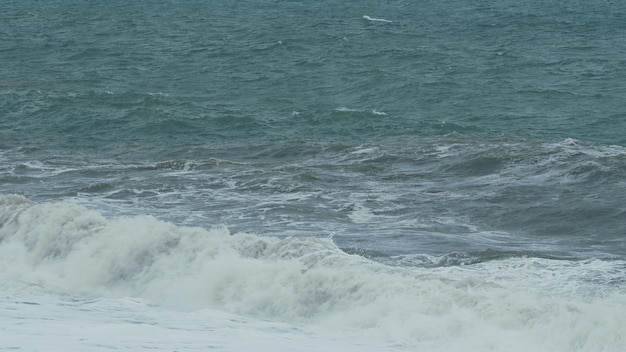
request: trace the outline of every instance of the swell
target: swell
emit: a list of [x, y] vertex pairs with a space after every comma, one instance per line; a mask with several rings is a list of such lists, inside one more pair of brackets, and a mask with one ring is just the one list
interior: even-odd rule
[[370, 248], [392, 255], [420, 250], [433, 255], [452, 251], [477, 252], [487, 249], [535, 252], [550, 258], [624, 258], [621, 227], [624, 214], [624, 148], [617, 146], [596, 146], [572, 139], [550, 144], [507, 137], [483, 139], [451, 133], [445, 137], [383, 143], [378, 141], [363, 144], [329, 143], [306, 139], [259, 143], [201, 144], [156, 151], [144, 146], [127, 145], [110, 154], [47, 149], [43, 143], [33, 147], [11, 147], [0, 152], [0, 179], [2, 192], [22, 193], [32, 199], [52, 201], [64, 197], [98, 208], [110, 215], [150, 214], [175, 223], [204, 226], [208, 223], [226, 223], [232, 230], [276, 235], [323, 236], [334, 234], [341, 247]]

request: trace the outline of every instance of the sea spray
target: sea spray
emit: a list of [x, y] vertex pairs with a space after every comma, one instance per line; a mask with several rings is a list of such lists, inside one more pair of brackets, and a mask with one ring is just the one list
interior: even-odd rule
[[[97, 212], [67, 203], [36, 204], [17, 196], [1, 196], [0, 265], [5, 286], [17, 280], [45, 287], [52, 292], [62, 292], [89, 297], [137, 297], [179, 309], [199, 309], [208, 308], [307, 327], [319, 331], [341, 331], [352, 334], [364, 334], [387, 340], [401, 340], [449, 344], [453, 346], [463, 343], [475, 347], [505, 347], [514, 350], [534, 349], [609, 350], [619, 344], [626, 321], [624, 310], [626, 297], [619, 287], [600, 296], [572, 292], [554, 295], [550, 290], [530, 290], [499, 277], [501, 261], [485, 262], [478, 272], [460, 267], [441, 267], [437, 269], [389, 266], [341, 251], [330, 239], [261, 237], [243, 233], [231, 234], [225, 226], [206, 229], [177, 226], [148, 216], [106, 219]], [[536, 274], [552, 278], [550, 263], [546, 261], [547, 268]], [[565, 280], [555, 285], [567, 285]]]

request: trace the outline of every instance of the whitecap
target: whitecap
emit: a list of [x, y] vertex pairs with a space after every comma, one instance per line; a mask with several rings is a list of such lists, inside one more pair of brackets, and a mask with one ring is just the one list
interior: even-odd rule
[[[209, 315], [201, 317], [210, 331], [223, 332], [231, 342], [230, 331], [246, 331], [261, 337], [284, 331], [282, 335], [306, 345], [306, 335], [293, 327], [340, 336], [352, 336], [361, 341], [371, 339], [379, 344], [403, 344], [407, 350], [502, 350], [517, 351], [540, 350], [568, 350], [576, 340], [579, 351], [620, 350], [626, 322], [622, 261], [589, 260], [584, 262], [523, 257], [491, 260], [475, 264], [432, 267], [392, 267], [341, 251], [331, 239], [304, 237], [277, 238], [230, 232], [225, 226], [202, 228], [181, 227], [146, 216], [108, 219], [95, 211], [67, 203], [36, 204], [20, 196], [0, 195], [0, 288], [5, 296], [8, 289], [16, 298], [0, 299], [0, 309], [11, 313], [1, 319], [2, 326], [11, 327], [9, 345], [24, 348], [23, 337], [35, 328], [49, 338], [58, 330], [39, 317], [53, 318], [68, 325], [89, 323], [94, 335], [104, 323], [110, 329], [145, 327], [150, 335], [134, 340], [124, 340], [122, 347], [132, 349], [132, 341], [148, 341], [156, 329], [199, 332], [188, 336], [205, 336], [186, 309]], [[31, 299], [29, 287], [40, 287], [45, 291], [90, 299], [77, 306]], [[355, 205], [351, 214], [353, 220], [369, 223], [376, 218], [367, 207]], [[415, 261], [438, 264], [441, 258], [415, 257]], [[447, 256], [455, 264], [472, 258]], [[24, 330], [18, 321], [35, 322]], [[86, 308], [99, 314], [82, 315]], [[170, 340], [158, 342], [162, 348]], [[232, 325], [236, 320], [247, 323]]]
[[392, 23], [392, 21], [386, 19], [378, 18], [373, 18], [367, 15], [364, 15], [363, 18], [370, 21], [379, 22]]

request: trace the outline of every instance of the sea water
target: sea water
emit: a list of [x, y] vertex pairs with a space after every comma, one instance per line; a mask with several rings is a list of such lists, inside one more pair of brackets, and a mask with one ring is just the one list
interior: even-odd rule
[[6, 1], [0, 14], [0, 349], [35, 351], [169, 350], [392, 351], [621, 351], [626, 343], [626, 23], [626, 4], [596, 0], [561, 3], [538, 1], [230, 1], [159, 1], [90, 3], [61, 1]]

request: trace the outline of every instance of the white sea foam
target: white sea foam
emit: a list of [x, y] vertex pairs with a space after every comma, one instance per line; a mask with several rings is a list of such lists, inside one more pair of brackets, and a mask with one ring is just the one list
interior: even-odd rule
[[373, 110], [361, 109], [356, 109], [344, 107], [340, 107], [335, 109], [335, 111], [340, 112], [365, 112], [380, 116], [384, 116], [388, 115], [385, 112], [374, 109]]
[[386, 347], [382, 344], [368, 341], [326, 336], [311, 333], [289, 324], [275, 323], [220, 311], [207, 309], [190, 312], [173, 310], [149, 304], [143, 300], [127, 298], [113, 299], [78, 299], [74, 297], [45, 295], [0, 297], [0, 324], [2, 328], [0, 349], [30, 351], [100, 351], [114, 349], [136, 351], [148, 349], [162, 351], [296, 351], [380, 351]]
[[386, 116], [385, 115], [387, 114], [384, 112], [376, 110], [372, 110], [372, 113], [376, 115]]
[[352, 211], [348, 216], [353, 222], [358, 223], [367, 223], [371, 221], [375, 218], [375, 216], [370, 209], [361, 205], [356, 205]]
[[392, 21], [386, 19], [378, 18], [373, 18], [367, 15], [364, 15], [363, 18], [370, 21], [379, 22], [391, 23]]
[[[373, 344], [396, 345], [398, 350], [418, 348], [436, 351], [457, 350], [558, 351], [619, 351], [626, 333], [626, 299], [623, 282], [614, 282], [615, 270], [624, 263], [598, 261], [583, 265], [544, 260], [528, 263], [523, 260], [492, 261], [469, 267], [412, 268], [388, 266], [340, 251], [330, 239], [300, 238], [270, 238], [241, 233], [232, 235], [225, 226], [209, 229], [180, 227], [148, 217], [108, 219], [96, 212], [71, 204], [37, 204], [19, 196], [0, 196], [0, 287], [7, 298], [0, 301], [5, 311], [13, 311], [36, 292], [33, 305], [23, 304], [27, 309], [38, 304], [40, 309], [5, 315], [2, 326], [11, 326], [11, 346], [30, 350], [28, 331], [39, 331], [39, 343], [62, 336], [68, 341], [86, 338], [101, 347], [108, 343], [116, 349], [146, 345], [152, 333], [158, 346], [172, 349], [177, 341], [189, 339], [190, 347], [211, 343], [250, 351], [255, 346], [226, 343], [243, 333], [282, 350], [293, 349], [293, 344], [280, 345], [278, 341], [291, 340], [295, 345], [311, 342], [311, 332], [318, 334], [316, 347], [337, 350], [355, 347], [347, 341], [379, 341]], [[65, 295], [101, 302], [84, 308], [47, 301]], [[146, 302], [129, 309], [125, 297], [134, 297]], [[181, 309], [193, 312], [208, 309], [209, 314], [198, 319], [197, 313], [169, 313]], [[104, 341], [99, 331], [121, 336], [113, 342]], [[27, 325], [14, 326], [15, 321], [23, 321], [22, 315], [30, 315]], [[207, 330], [217, 332], [212, 341], [206, 341]], [[588, 280], [602, 272], [608, 280]], [[69, 342], [59, 342], [61, 346], [80, 349]], [[602, 290], [602, 295], [588, 295], [594, 288]], [[550, 285], [543, 288], [535, 283], [549, 281]], [[120, 331], [127, 327], [132, 334], [125, 335]], [[244, 319], [238, 320], [230, 315], [242, 315]], [[339, 336], [340, 344], [329, 337]], [[65, 333], [57, 336], [61, 325]]]
[[336, 108], [335, 111], [342, 112], [357, 112], [362, 110], [356, 109], [352, 109], [345, 107], [338, 107], [340, 108]]
[[361, 145], [357, 147], [356, 146], [355, 150], [350, 153], [351, 154], [357, 155], [364, 154], [368, 155], [373, 154], [379, 151], [381, 149], [380, 148], [376, 146], [366, 145]]

